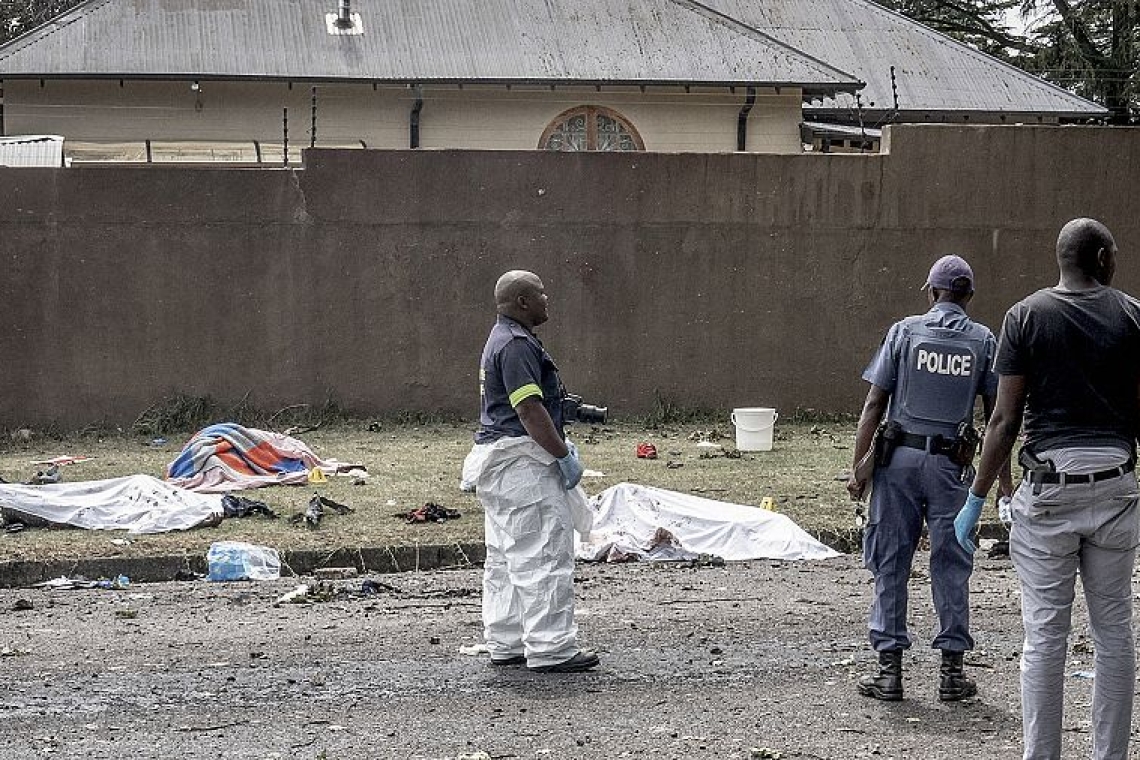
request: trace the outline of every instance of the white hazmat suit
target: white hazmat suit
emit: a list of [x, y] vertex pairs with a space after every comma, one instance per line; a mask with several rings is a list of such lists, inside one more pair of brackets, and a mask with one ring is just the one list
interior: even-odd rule
[[484, 509], [486, 552], [483, 601], [484, 638], [492, 660], [504, 660], [524, 654], [529, 668], [547, 667], [566, 661], [579, 652], [574, 614], [574, 528], [587, 535], [593, 518], [581, 488], [565, 489], [556, 459], [529, 437], [510, 437], [476, 447], [483, 458], [475, 483], [477, 495]]

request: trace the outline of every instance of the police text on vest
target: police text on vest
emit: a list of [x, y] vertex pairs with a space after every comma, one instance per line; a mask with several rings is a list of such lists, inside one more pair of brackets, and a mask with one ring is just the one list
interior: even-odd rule
[[950, 354], [919, 349], [917, 353], [917, 370], [943, 375], [964, 376], [969, 376], [971, 372], [972, 356], [968, 354], [964, 355]]

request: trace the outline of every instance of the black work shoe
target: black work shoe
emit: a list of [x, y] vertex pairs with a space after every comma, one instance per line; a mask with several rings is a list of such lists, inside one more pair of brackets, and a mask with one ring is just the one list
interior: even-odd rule
[[573, 673], [587, 671], [599, 665], [600, 661], [596, 653], [591, 650], [581, 650], [569, 659], [557, 664], [546, 666], [529, 667], [529, 671], [544, 673]]
[[943, 650], [940, 672], [939, 699], [943, 701], [958, 701], [977, 695], [977, 689], [975, 681], [964, 673], [963, 666], [963, 653]]
[[499, 658], [491, 657], [490, 660], [492, 666], [500, 667], [525, 665], [526, 659], [525, 655], [513, 655], [503, 658]]
[[879, 669], [877, 674], [860, 677], [857, 687], [860, 694], [884, 701], [899, 701], [903, 699], [902, 673], [902, 649], [879, 651]]

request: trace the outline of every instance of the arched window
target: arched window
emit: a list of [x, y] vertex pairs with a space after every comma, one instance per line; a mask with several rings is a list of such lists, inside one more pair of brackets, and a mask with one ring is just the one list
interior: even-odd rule
[[564, 112], [554, 119], [544, 132], [539, 145], [540, 149], [563, 151], [637, 151], [644, 150], [644, 144], [636, 130], [629, 121], [613, 110], [597, 106], [579, 106]]

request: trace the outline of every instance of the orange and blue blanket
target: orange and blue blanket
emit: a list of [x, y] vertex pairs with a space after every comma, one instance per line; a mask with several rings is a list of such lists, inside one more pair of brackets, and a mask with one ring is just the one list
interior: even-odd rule
[[222, 492], [274, 485], [307, 483], [310, 470], [317, 469], [331, 475], [341, 467], [338, 462], [321, 460], [304, 442], [282, 434], [245, 427], [234, 423], [222, 423], [209, 426], [194, 434], [174, 461], [167, 466], [166, 479], [173, 484], [189, 490], [203, 492]]

